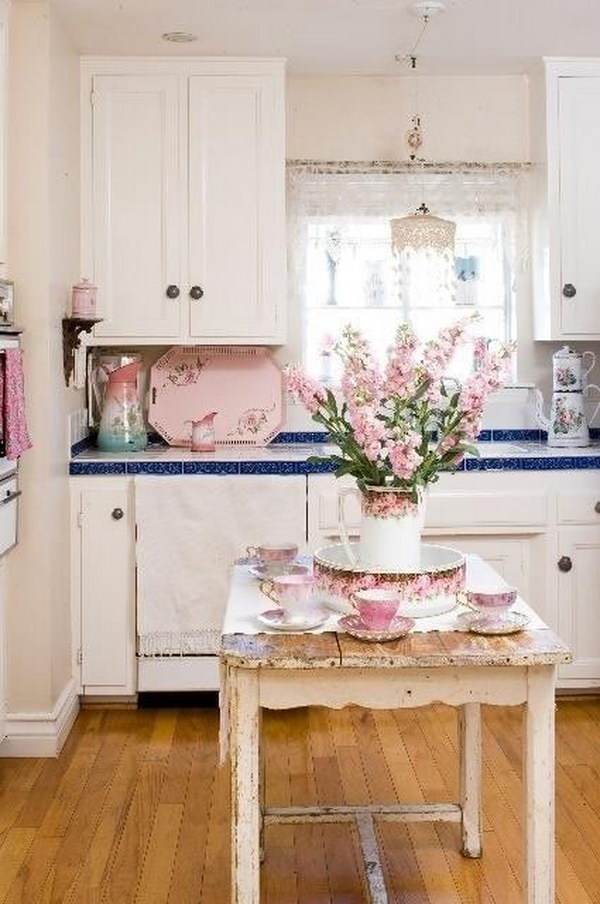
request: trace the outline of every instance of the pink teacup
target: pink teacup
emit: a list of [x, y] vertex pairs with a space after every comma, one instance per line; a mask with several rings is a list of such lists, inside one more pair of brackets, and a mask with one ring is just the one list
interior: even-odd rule
[[517, 596], [517, 590], [509, 587], [495, 589], [467, 590], [466, 597], [468, 604], [479, 611], [491, 614], [506, 611], [515, 603]]
[[316, 609], [315, 596], [315, 577], [311, 574], [289, 574], [262, 581], [260, 585], [260, 590], [283, 610], [288, 620], [301, 619]]
[[247, 555], [254, 558], [268, 570], [277, 570], [286, 566], [295, 560], [298, 554], [298, 545], [291, 543], [283, 543], [281, 544], [263, 544], [256, 546], [247, 546]]
[[397, 614], [400, 602], [397, 591], [381, 589], [358, 590], [350, 595], [350, 599], [357, 611], [364, 625], [370, 630], [385, 630], [389, 628]]

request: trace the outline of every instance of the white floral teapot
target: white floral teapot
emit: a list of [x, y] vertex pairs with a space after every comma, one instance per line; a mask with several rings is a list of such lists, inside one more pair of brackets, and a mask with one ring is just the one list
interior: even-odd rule
[[[590, 439], [585, 407], [587, 392], [596, 389], [600, 395], [600, 388], [594, 384], [586, 384], [586, 379], [596, 360], [594, 353], [587, 351], [581, 354], [565, 345], [553, 355], [553, 393], [549, 419], [545, 415], [543, 409], [543, 397], [540, 390], [536, 389], [536, 415], [541, 427], [548, 432], [548, 445], [555, 447], [583, 447], [589, 445]], [[592, 415], [592, 420], [600, 409], [600, 401]], [[590, 358], [589, 366], [584, 370], [586, 355]]]
[[[578, 352], [565, 345], [553, 355], [553, 392], [581, 392], [585, 389], [587, 377], [595, 365], [596, 357], [592, 351]], [[591, 361], [584, 371], [586, 356]]]

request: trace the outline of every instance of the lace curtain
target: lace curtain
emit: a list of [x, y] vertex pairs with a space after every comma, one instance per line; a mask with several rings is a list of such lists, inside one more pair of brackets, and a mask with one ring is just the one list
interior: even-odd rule
[[[293, 308], [302, 312], [304, 360], [315, 376], [332, 379], [326, 345], [341, 320], [358, 323], [383, 353], [397, 324], [407, 319], [420, 334], [431, 333], [444, 322], [457, 319], [469, 308], [482, 311], [480, 333], [490, 339], [506, 340], [515, 338], [514, 278], [526, 255], [525, 200], [526, 165], [448, 165], [441, 167], [378, 163], [313, 163], [304, 161], [288, 163], [288, 265]], [[413, 213], [423, 201], [434, 215], [457, 223], [455, 272], [449, 286], [432, 288], [430, 272], [408, 271], [393, 265], [389, 220]]]

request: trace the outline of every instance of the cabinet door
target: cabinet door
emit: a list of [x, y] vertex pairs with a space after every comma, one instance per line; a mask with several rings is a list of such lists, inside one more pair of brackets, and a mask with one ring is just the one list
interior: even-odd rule
[[80, 499], [81, 661], [83, 694], [135, 694], [135, 577], [134, 554], [134, 519], [127, 489], [101, 486], [82, 490]]
[[190, 299], [190, 337], [219, 341], [270, 340], [282, 339], [285, 292], [284, 264], [285, 258], [283, 115], [278, 81], [271, 76], [192, 76], [189, 83], [189, 286], [199, 286], [204, 294], [200, 299]]
[[600, 77], [565, 77], [559, 79], [559, 217], [561, 284], [560, 292], [567, 283], [575, 288], [576, 294], [570, 297], [561, 296], [561, 312], [560, 333], [573, 337], [600, 337], [600, 258], [597, 247], [597, 237], [600, 233], [600, 170], [597, 163], [600, 158], [600, 118], [597, 113], [600, 108]]
[[561, 673], [565, 678], [592, 681], [598, 685], [600, 678], [600, 529], [590, 528], [564, 528], [558, 532], [558, 556], [567, 568], [572, 565], [568, 572], [557, 568], [558, 588], [559, 634], [573, 651], [573, 663], [561, 668]]
[[96, 326], [96, 335], [102, 337], [175, 338], [179, 336], [182, 295], [173, 299], [167, 295], [167, 286], [179, 286], [181, 281], [181, 217], [180, 150], [181, 130], [179, 113], [180, 83], [176, 76], [95, 76], [92, 83], [91, 182], [92, 188], [90, 229], [84, 228], [84, 235], [91, 233], [90, 249], [84, 249], [84, 266], [98, 286], [99, 315], [105, 320]]

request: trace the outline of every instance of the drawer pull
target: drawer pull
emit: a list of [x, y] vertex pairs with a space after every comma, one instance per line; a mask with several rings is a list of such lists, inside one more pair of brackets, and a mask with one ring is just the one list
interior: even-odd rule
[[203, 289], [199, 285], [195, 285], [191, 287], [189, 293], [190, 297], [195, 300], [199, 300], [203, 297], [204, 293]]
[[558, 562], [558, 568], [563, 572], [568, 572], [572, 569], [573, 565], [571, 558], [568, 556], [562, 556]]
[[595, 512], [599, 514], [600, 514], [600, 501], [597, 501], [594, 507]]
[[167, 287], [166, 292], [167, 297], [171, 299], [176, 299], [180, 294], [180, 288], [176, 285], [172, 284]]
[[566, 283], [563, 288], [563, 296], [567, 298], [573, 298], [576, 294], [576, 289], [574, 285], [570, 283]]
[[117, 507], [117, 508], [113, 509], [111, 516], [113, 519], [117, 521], [122, 519], [124, 515], [124, 513], [122, 509]]
[[10, 493], [0, 500], [0, 505], [6, 505], [13, 501], [22, 495], [22, 491], [19, 490], [14, 492]]

